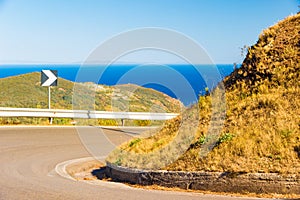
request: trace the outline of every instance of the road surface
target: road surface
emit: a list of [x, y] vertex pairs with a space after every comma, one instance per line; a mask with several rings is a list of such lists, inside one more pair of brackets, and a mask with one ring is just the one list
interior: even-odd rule
[[[74, 200], [78, 199], [124, 199], [128, 200], [133, 199], [145, 200], [150, 199], [158, 199], [163, 200], [172, 199], [176, 200], [191, 199], [219, 200], [244, 199], [254, 199], [252, 198], [241, 198], [225, 196], [208, 195], [189, 193], [159, 191], [128, 188], [110, 184], [92, 185], [83, 182], [70, 180], [62, 177], [56, 173], [54, 169], [57, 164], [68, 160], [91, 156], [79, 138], [76, 128], [72, 127], [0, 127], [0, 200], [22, 199], [23, 200], [28, 199], [32, 200], [39, 199], [47, 200], [52, 199]], [[107, 129], [100, 129], [113, 141], [118, 143], [125, 138], [121, 137], [129, 137], [125, 133]], [[81, 134], [85, 131], [87, 135], [91, 129], [87, 127], [80, 130]]]

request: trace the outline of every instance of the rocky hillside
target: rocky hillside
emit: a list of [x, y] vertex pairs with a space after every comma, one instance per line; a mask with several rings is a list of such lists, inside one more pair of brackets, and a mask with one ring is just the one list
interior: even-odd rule
[[[186, 111], [186, 113], [192, 113], [199, 106], [199, 126], [196, 136], [186, 152], [174, 162], [163, 168], [168, 170], [191, 171], [205, 171], [254, 172], [300, 173], [300, 64], [300, 14], [289, 17], [262, 32], [258, 39], [257, 43], [248, 49], [248, 53], [241, 67], [237, 69], [223, 81], [226, 89], [226, 113], [225, 122], [220, 136], [217, 140], [215, 146], [206, 156], [202, 157], [203, 147], [210, 139], [211, 135], [207, 135], [211, 119], [211, 94], [200, 97], [199, 103]], [[119, 165], [142, 168], [148, 164], [146, 158], [143, 164], [120, 156], [120, 152], [134, 152], [140, 154], [148, 154], [166, 147], [177, 135], [183, 118], [179, 117], [168, 122], [159, 132], [152, 136], [144, 139], [136, 139], [122, 145], [119, 150], [112, 153], [108, 159], [108, 161]]]
[[[76, 90], [78, 96], [86, 95], [83, 101], [88, 100], [88, 98], [92, 98], [93, 105], [91, 105], [95, 110], [112, 111], [131, 111], [136, 112], [140, 111], [151, 112], [180, 112], [182, 104], [177, 100], [155, 90], [141, 87], [136, 85], [123, 85], [111, 86], [99, 85], [92, 83], [77, 83], [76, 88], [80, 88], [80, 90]], [[33, 108], [48, 108], [48, 88], [40, 86], [40, 73], [36, 73], [27, 74], [0, 79], [0, 107], [10, 107]], [[73, 109], [73, 103], [72, 103], [74, 92], [74, 83], [65, 79], [59, 78], [57, 87], [51, 87], [51, 108], [56, 109]], [[11, 119], [3, 119], [1, 124], [12, 123]], [[22, 123], [23, 122], [17, 119], [18, 123]], [[80, 103], [85, 104], [85, 101]]]

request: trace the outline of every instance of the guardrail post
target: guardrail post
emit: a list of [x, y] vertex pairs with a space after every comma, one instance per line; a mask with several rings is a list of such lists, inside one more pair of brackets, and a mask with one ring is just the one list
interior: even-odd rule
[[125, 119], [121, 119], [121, 122], [122, 126], [125, 126]]

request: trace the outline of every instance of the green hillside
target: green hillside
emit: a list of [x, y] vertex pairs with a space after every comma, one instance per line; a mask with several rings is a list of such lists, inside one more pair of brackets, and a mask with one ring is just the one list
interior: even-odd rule
[[[186, 111], [185, 115], [192, 113], [199, 107], [199, 126], [196, 136], [186, 152], [175, 161], [164, 168], [168, 170], [191, 171], [265, 172], [294, 173], [300, 174], [300, 74], [300, 14], [289, 17], [275, 25], [263, 31], [256, 44], [250, 47], [247, 55], [241, 67], [223, 80], [226, 90], [226, 112], [225, 123], [221, 135], [218, 139], [214, 148], [205, 156], [201, 158], [202, 147], [211, 140], [207, 134], [211, 119], [211, 94], [200, 97], [199, 103]], [[135, 139], [122, 145], [108, 157], [108, 161], [123, 166], [142, 168], [149, 165], [149, 160], [137, 161], [124, 157], [124, 152], [134, 152], [138, 154], [147, 154], [160, 150], [176, 137], [183, 117], [179, 117], [166, 123], [160, 131], [151, 137], [140, 139]]]
[[[155, 90], [146, 88], [131, 84], [125, 85], [111, 86], [99, 85], [92, 83], [76, 83], [76, 95], [81, 97], [83, 108], [88, 104], [91, 103], [89, 106], [96, 110], [107, 111], [128, 111], [163, 112], [180, 112], [182, 104], [177, 100]], [[0, 107], [38, 108], [48, 108], [48, 88], [40, 86], [40, 73], [35, 72], [27, 74], [0, 79]], [[51, 109], [73, 109], [74, 82], [59, 78], [57, 87], [51, 87]], [[11, 118], [1, 118], [0, 124], [18, 124], [43, 123], [47, 123], [47, 119]], [[113, 120], [99, 120], [99, 124], [107, 124], [116, 125], [117, 122]], [[55, 119], [55, 122], [61, 124], [69, 124], [72, 119]], [[148, 122], [135, 121], [135, 123], [147, 124]], [[75, 109], [79, 108], [77, 105]]]
[[[1, 87], [0, 96], [0, 107], [8, 107], [31, 108], [48, 108], [48, 87], [41, 87], [40, 82], [40, 73], [31, 73], [22, 75], [5, 78], [0, 79], [0, 89]], [[62, 109], [60, 108], [71, 109], [72, 107], [72, 95], [73, 83], [63, 79], [59, 79], [59, 87], [52, 87], [52, 99], [51, 103], [53, 108]]]

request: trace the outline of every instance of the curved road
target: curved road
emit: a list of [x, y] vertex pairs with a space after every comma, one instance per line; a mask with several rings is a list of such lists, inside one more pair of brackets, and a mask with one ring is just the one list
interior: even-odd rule
[[[163, 200], [170, 199], [205, 199], [210, 200], [214, 199], [218, 200], [243, 199], [254, 199], [252, 198], [237, 198], [225, 196], [208, 195], [189, 193], [159, 191], [127, 188], [111, 184], [90, 185], [83, 182], [73, 181], [62, 177], [55, 173], [54, 169], [57, 164], [67, 160], [91, 156], [85, 148], [78, 136], [77, 129], [72, 127], [0, 127], [0, 200], [23, 199], [31, 199], [29, 200], [41, 199], [45, 200], [52, 199], [62, 199], [66, 200], [85, 199], [141, 199], [145, 200], [150, 199], [159, 199]], [[124, 137], [128, 137], [125, 133], [107, 129], [101, 129], [108, 136], [117, 143]], [[81, 128], [81, 132], [86, 130], [88, 135], [90, 128]]]

